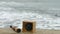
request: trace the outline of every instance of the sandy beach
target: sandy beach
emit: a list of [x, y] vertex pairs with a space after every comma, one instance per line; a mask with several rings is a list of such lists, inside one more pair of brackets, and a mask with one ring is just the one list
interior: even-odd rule
[[35, 30], [37, 31], [33, 33], [29, 32], [23, 32], [17, 33], [12, 30], [12, 29], [7, 28], [5, 29], [0, 29], [0, 34], [60, 34], [60, 30], [48, 30], [46, 29], [47, 30], [40, 29], [42, 30], [39, 29]]

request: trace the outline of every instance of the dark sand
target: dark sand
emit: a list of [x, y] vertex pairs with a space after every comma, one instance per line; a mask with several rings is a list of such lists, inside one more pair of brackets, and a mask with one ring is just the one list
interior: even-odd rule
[[13, 30], [9, 28], [4, 28], [6, 29], [0, 29], [0, 34], [60, 34], [60, 30], [49, 30], [37, 29], [37, 30], [35, 33], [27, 32], [22, 33], [24, 32], [17, 33], [13, 31]]

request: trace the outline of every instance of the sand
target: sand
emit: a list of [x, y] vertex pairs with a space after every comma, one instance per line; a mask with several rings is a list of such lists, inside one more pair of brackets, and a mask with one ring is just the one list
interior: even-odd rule
[[0, 34], [60, 34], [60, 30], [50, 30], [44, 29], [46, 30], [42, 29], [37, 29], [36, 32], [33, 33], [29, 32], [23, 32], [17, 33], [13, 31], [13, 30], [9, 28], [4, 28], [6, 29], [0, 29]]

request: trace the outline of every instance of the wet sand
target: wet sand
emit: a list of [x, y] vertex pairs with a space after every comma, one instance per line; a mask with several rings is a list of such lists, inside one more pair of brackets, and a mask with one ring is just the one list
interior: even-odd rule
[[23, 32], [17, 33], [12, 30], [13, 29], [6, 28], [4, 29], [0, 29], [0, 34], [60, 34], [60, 30], [46, 30], [48, 29], [45, 30], [41, 29], [37, 29], [36, 32], [33, 33], [29, 32]]

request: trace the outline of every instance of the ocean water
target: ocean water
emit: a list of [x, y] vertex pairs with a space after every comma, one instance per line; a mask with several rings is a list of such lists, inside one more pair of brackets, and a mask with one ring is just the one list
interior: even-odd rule
[[17, 26], [18, 28], [22, 28], [22, 21], [27, 20], [35, 20], [36, 22], [36, 28], [45, 29], [52, 29], [59, 30], [60, 28], [60, 20], [59, 22], [60, 18], [60, 3], [59, 5], [60, 1], [59, 3], [60, 0], [48, 0], [50, 1], [46, 0], [0, 0], [0, 28], [9, 28], [10, 25]]

